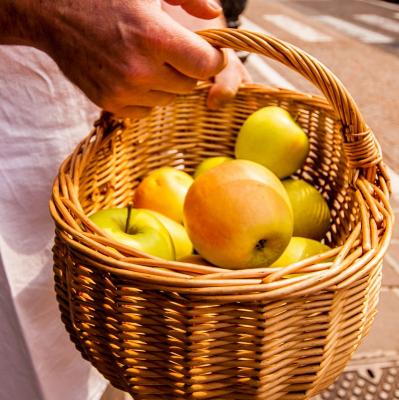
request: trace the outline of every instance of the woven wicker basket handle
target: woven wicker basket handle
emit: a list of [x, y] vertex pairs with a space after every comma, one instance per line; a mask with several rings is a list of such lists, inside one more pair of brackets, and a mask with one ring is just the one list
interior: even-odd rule
[[285, 42], [264, 34], [234, 29], [213, 29], [199, 32], [209, 43], [218, 48], [230, 48], [260, 54], [280, 62], [301, 74], [305, 78], [314, 84], [323, 93], [342, 123], [342, 131], [346, 154], [352, 168], [367, 168], [377, 165], [381, 160], [381, 152], [372, 132], [367, 126], [354, 100], [342, 83], [327, 67], [314, 58], [298, 48]]

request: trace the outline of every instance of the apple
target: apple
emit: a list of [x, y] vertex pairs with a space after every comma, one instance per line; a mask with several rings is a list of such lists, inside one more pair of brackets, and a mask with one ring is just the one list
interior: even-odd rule
[[[282, 183], [278, 177], [272, 172], [266, 168], [259, 164], [252, 161], [246, 160], [230, 160], [234, 163], [232, 167], [233, 172], [230, 175], [230, 168], [224, 168], [220, 170], [222, 171], [226, 170], [226, 173], [220, 173], [223, 174], [223, 182], [227, 182], [234, 181], [240, 179], [248, 179], [257, 181], [273, 186], [286, 201], [291, 209], [290, 201], [286, 191]], [[220, 165], [224, 165], [226, 163], [223, 163], [213, 168], [219, 168]]]
[[279, 257], [289, 242], [293, 229], [293, 219], [291, 207], [286, 193], [279, 179], [264, 167], [252, 162], [244, 160], [233, 160], [217, 166], [203, 173], [194, 181], [187, 194], [184, 205], [184, 223], [188, 234], [195, 248], [200, 255], [214, 265], [226, 268], [236, 269], [261, 267], [269, 265]]
[[175, 253], [172, 239], [167, 229], [153, 214], [145, 210], [139, 209], [131, 209], [131, 213], [126, 233], [125, 230], [128, 214], [128, 208], [109, 208], [111, 209], [101, 210], [90, 216], [91, 221], [117, 241], [140, 251], [168, 260], [175, 260]]
[[259, 163], [268, 168], [280, 178], [287, 177], [302, 167], [309, 151], [309, 143], [307, 135], [287, 111], [280, 107], [274, 106], [270, 106], [259, 109], [249, 116], [242, 126], [238, 134], [235, 146], [235, 155], [237, 159], [246, 159]]
[[300, 237], [293, 236], [290, 241], [287, 247], [282, 254], [271, 266], [274, 267], [284, 267], [300, 261], [315, 255], [320, 254], [327, 251], [331, 249], [330, 247], [318, 241], [312, 239]]
[[282, 181], [283, 184], [286, 190], [292, 206], [294, 217], [294, 236], [298, 236], [310, 238], [317, 240], [322, 239], [328, 230], [330, 225], [330, 221], [331, 217], [329, 208], [326, 201], [318, 190], [308, 183], [301, 179], [287, 179]]
[[143, 179], [136, 189], [134, 197], [134, 206], [137, 208], [142, 208], [154, 210], [180, 223], [183, 221], [183, 205], [186, 194], [194, 179], [186, 172], [170, 167], [162, 167], [153, 171]]
[[231, 161], [232, 159], [231, 157], [223, 156], [218, 156], [216, 157], [212, 157], [204, 159], [196, 168], [194, 172], [194, 179], [195, 179], [204, 172], [218, 165], [228, 161]]
[[172, 239], [175, 251], [176, 258], [177, 260], [184, 257], [192, 255], [193, 251], [193, 246], [189, 237], [183, 225], [170, 218], [155, 211], [151, 210], [145, 210], [155, 216], [163, 225], [168, 231]]

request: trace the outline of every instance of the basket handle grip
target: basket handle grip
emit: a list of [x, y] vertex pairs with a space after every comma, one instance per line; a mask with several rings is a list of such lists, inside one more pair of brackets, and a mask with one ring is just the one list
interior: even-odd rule
[[351, 168], [371, 168], [382, 161], [380, 148], [372, 132], [365, 122], [354, 100], [342, 83], [329, 69], [316, 59], [300, 49], [279, 39], [264, 34], [238, 29], [213, 29], [198, 32], [202, 37], [215, 47], [222, 48], [227, 48], [260, 54], [277, 61], [298, 72], [306, 79], [315, 85], [324, 95], [341, 121], [342, 125], [342, 132], [345, 150]]

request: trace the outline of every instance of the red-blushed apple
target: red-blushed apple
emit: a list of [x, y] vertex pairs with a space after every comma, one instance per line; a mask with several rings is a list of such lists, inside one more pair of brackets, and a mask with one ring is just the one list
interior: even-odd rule
[[326, 201], [318, 190], [308, 183], [301, 179], [285, 179], [282, 182], [286, 190], [292, 206], [294, 218], [294, 236], [306, 237], [317, 240], [322, 239], [328, 230], [330, 225], [330, 211]]
[[217, 175], [223, 175], [223, 182], [235, 181], [239, 179], [248, 179], [261, 182], [273, 187], [285, 199], [291, 209], [291, 204], [287, 193], [281, 181], [273, 172], [261, 165], [252, 161], [246, 160], [231, 160], [234, 165], [227, 167], [224, 164], [216, 166], [212, 169], [218, 168], [221, 172]]
[[231, 161], [232, 159], [231, 157], [223, 156], [215, 156], [217, 157], [212, 157], [204, 159], [196, 168], [193, 175], [194, 179], [195, 179], [204, 172], [218, 165], [228, 161]]
[[164, 226], [168, 231], [172, 239], [174, 247], [177, 261], [181, 258], [186, 257], [192, 255], [193, 251], [193, 246], [189, 237], [183, 225], [168, 217], [155, 211], [146, 209], [146, 211], [150, 213], [156, 217]]
[[286, 193], [279, 179], [264, 167], [252, 162], [241, 160], [234, 160], [219, 165], [201, 174], [194, 182], [188, 191], [184, 205], [184, 221], [187, 232], [195, 248], [201, 256], [216, 266], [233, 269], [252, 268], [261, 267], [269, 265], [279, 257], [287, 246], [292, 235], [293, 227], [293, 219], [291, 207]]
[[193, 178], [185, 172], [172, 167], [162, 167], [153, 171], [143, 179], [136, 189], [134, 197], [134, 206], [137, 208], [144, 208], [154, 210], [180, 223], [183, 221], [183, 206], [185, 197], [188, 189], [193, 182]]
[[309, 150], [309, 143], [307, 135], [287, 111], [280, 107], [274, 106], [268, 106], [260, 109], [251, 114], [240, 128], [235, 145], [235, 155], [237, 159], [246, 159], [259, 163], [274, 172], [280, 178], [284, 178], [292, 174], [303, 166]]
[[151, 213], [145, 210], [139, 209], [131, 209], [131, 213], [126, 232], [125, 231], [128, 214], [128, 208], [112, 208], [101, 210], [90, 216], [91, 221], [113, 238], [114, 240], [129, 246], [137, 250], [168, 260], [175, 260], [175, 251], [171, 236], [165, 226]]

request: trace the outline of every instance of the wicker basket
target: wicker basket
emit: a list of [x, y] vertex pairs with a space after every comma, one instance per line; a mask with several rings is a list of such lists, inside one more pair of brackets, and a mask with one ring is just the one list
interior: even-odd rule
[[[337, 78], [316, 60], [295, 47], [270, 37], [249, 32], [225, 29], [201, 32], [203, 36], [214, 46], [259, 53], [276, 60], [297, 71], [317, 86], [327, 98], [257, 85], [243, 85], [234, 101], [216, 112], [206, 108], [207, 84], [201, 85], [189, 95], [179, 96], [172, 105], [155, 109], [150, 116], [140, 121], [117, 121], [104, 114], [87, 137], [63, 163], [54, 185], [50, 207], [56, 226], [54, 253], [55, 288], [64, 324], [77, 348], [115, 387], [128, 392], [136, 399], [216, 399], [241, 400], [308, 399], [330, 385], [341, 372], [369, 329], [375, 315], [381, 281], [382, 260], [391, 238], [393, 215], [389, 202], [389, 180], [382, 162], [380, 148], [351, 97]], [[265, 105], [279, 105], [292, 113], [310, 138], [311, 150], [303, 168], [298, 174], [321, 191], [331, 208], [333, 221], [324, 241], [335, 248], [330, 252], [281, 269], [266, 268], [234, 271], [208, 266], [166, 261], [143, 254], [114, 241], [90, 222], [88, 215], [102, 208], [125, 206], [130, 203], [138, 183], [151, 170], [168, 164], [191, 173], [201, 160], [209, 156], [232, 155], [237, 131], [249, 114]], [[294, 272], [302, 272], [301, 276], [285, 277]]]

